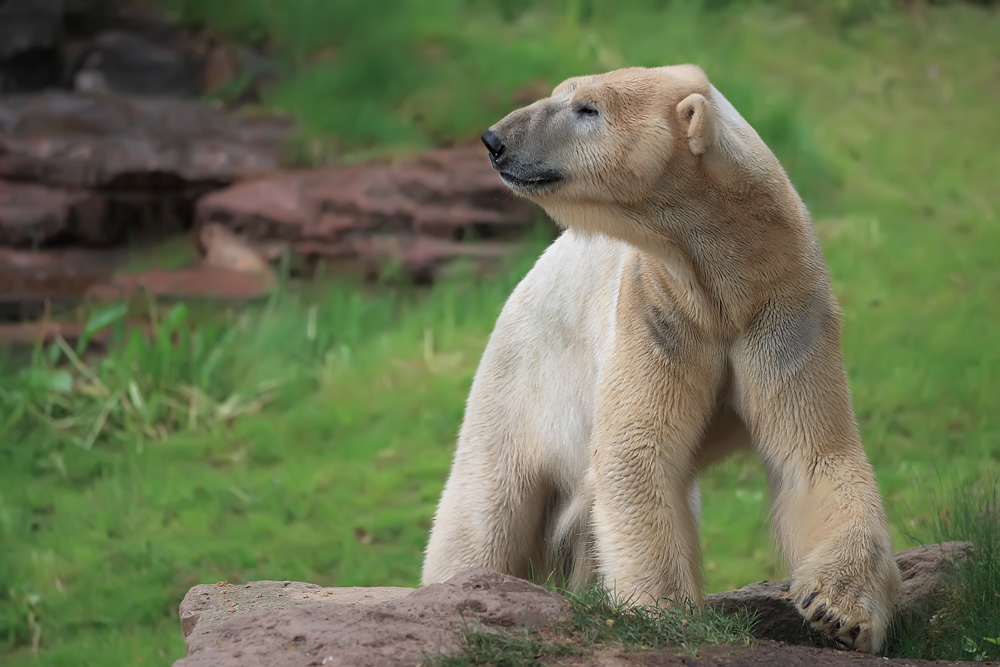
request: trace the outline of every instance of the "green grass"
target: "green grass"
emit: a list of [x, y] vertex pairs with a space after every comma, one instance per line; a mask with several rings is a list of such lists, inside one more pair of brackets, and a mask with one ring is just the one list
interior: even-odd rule
[[[933, 512], [919, 502], [941, 475], [993, 475], [1000, 471], [1000, 192], [996, 185], [1000, 128], [1000, 14], [968, 6], [926, 7], [917, 15], [887, 9], [864, 21], [757, 5], [700, 12], [676, 4], [628, 4], [614, 13], [582, 1], [503, 15], [485, 1], [420, 13], [404, 2], [398, 12], [374, 11], [369, 3], [211, 1], [187, 4], [218, 30], [271, 41], [285, 75], [264, 101], [296, 112], [314, 137], [330, 138], [339, 160], [371, 150], [406, 149], [473, 136], [514, 106], [514, 91], [541, 79], [551, 86], [566, 75], [626, 64], [699, 63], [777, 149], [811, 205], [844, 316], [843, 345], [861, 432], [882, 489], [897, 549], [909, 546]], [[266, 305], [213, 313], [197, 305], [155, 313], [158, 335], [147, 341], [122, 331], [106, 357], [82, 355], [77, 365], [59, 346], [26, 355], [0, 351], [0, 652], [8, 665], [167, 664], [184, 654], [175, 607], [189, 585], [224, 579], [299, 579], [326, 585], [416, 585], [432, 512], [444, 481], [469, 384], [492, 324], [507, 294], [532, 261], [530, 254], [492, 279], [452, 279], [427, 293], [390, 285], [368, 289], [339, 283], [312, 294], [286, 290]], [[705, 475], [702, 541], [709, 591], [781, 576], [766, 528], [766, 484], [760, 463], [742, 456]], [[961, 630], [982, 651], [990, 646], [970, 624]], [[114, 322], [121, 311], [107, 310], [98, 314]]]
[[[62, 377], [71, 364], [48, 365], [49, 350], [40, 351], [31, 365], [8, 368], [0, 398], [0, 413], [6, 417], [0, 454], [0, 635], [8, 646], [22, 646], [12, 659], [31, 662], [30, 649], [37, 628], [49, 664], [109, 664], [110, 657], [134, 650], [133, 660], [161, 663], [184, 653], [176, 627], [176, 605], [188, 587], [202, 580], [284, 578], [354, 585], [412, 585], [477, 356], [505, 295], [530, 264], [531, 257], [492, 282], [455, 281], [426, 295], [399, 287], [366, 294], [349, 285], [331, 286], [309, 301], [286, 292], [262, 308], [218, 316], [219, 323], [199, 324], [188, 342], [177, 333], [189, 311], [181, 306], [167, 312], [151, 341], [127, 333], [106, 358], [88, 361], [88, 371]], [[227, 419], [181, 420], [168, 398], [198, 389], [206, 406], [237, 404], [238, 387], [258, 388], [264, 377], [274, 389], [267, 407]], [[166, 406], [152, 431], [138, 418], [140, 401], [152, 412], [155, 398]], [[93, 442], [89, 438], [105, 409], [108, 394], [117, 395], [111, 417]], [[158, 641], [131, 643], [132, 629], [146, 634], [155, 629]], [[206, 376], [193, 359], [215, 358], [216, 371]], [[140, 357], [132, 375], [116, 375], [135, 355]], [[106, 389], [95, 393], [93, 375]]]
[[802, 126], [786, 91], [760, 91], [729, 66], [741, 57], [741, 26], [698, 10], [698, 4], [634, 0], [613, 5], [579, 0], [535, 3], [481, 0], [445, 0], [428, 4], [409, 0], [383, 0], [375, 10], [369, 1], [297, 0], [291, 3], [272, 0], [164, 0], [178, 18], [195, 26], [206, 24], [227, 35], [260, 41], [265, 32], [273, 38], [265, 40], [285, 77], [267, 92], [267, 105], [292, 113], [312, 142], [306, 154], [331, 155], [331, 143], [335, 159], [348, 161], [388, 150], [404, 150], [478, 138], [485, 128], [513, 109], [546, 93], [566, 77], [630, 65], [653, 66], [682, 62], [698, 62], [782, 158], [801, 190], [817, 202], [831, 194], [830, 175]]
[[944, 591], [932, 616], [918, 614], [902, 619], [890, 638], [886, 650], [890, 656], [943, 660], [1000, 661], [1000, 479], [976, 478], [950, 483], [942, 493], [932, 494], [923, 504], [926, 509], [926, 516], [918, 528], [927, 542], [958, 540], [972, 543], [965, 557], [944, 573]]

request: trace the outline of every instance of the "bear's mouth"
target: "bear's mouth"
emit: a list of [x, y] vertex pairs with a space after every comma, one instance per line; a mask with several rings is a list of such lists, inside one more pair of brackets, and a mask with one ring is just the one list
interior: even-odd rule
[[528, 174], [515, 174], [509, 171], [500, 170], [499, 173], [502, 179], [506, 184], [514, 189], [529, 192], [538, 192], [549, 188], [566, 180], [566, 176], [557, 170], [546, 169]]

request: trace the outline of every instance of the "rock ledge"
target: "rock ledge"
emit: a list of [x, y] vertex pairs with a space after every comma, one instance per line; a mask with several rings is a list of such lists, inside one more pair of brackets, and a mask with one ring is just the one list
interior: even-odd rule
[[[179, 609], [188, 655], [175, 663], [175, 667], [296, 666], [362, 667], [413, 666], [437, 654], [457, 652], [462, 646], [461, 630], [477, 623], [485, 630], [521, 627], [538, 629], [550, 626], [567, 608], [561, 596], [523, 580], [483, 568], [461, 572], [447, 582], [416, 589], [394, 587], [372, 588], [325, 588], [309, 583], [270, 581], [195, 586], [187, 593]], [[761, 639], [825, 647], [825, 638], [812, 632], [796, 610], [788, 592], [788, 581], [757, 582], [741, 589], [706, 596], [706, 604], [724, 612], [744, 609], [759, 616], [755, 634]], [[904, 577], [899, 606], [901, 614], [933, 613], [936, 598], [941, 592], [941, 573], [968, 549], [968, 543], [953, 542], [912, 548], [895, 555]], [[664, 653], [657, 662], [636, 662], [612, 649], [601, 649], [590, 659], [575, 657], [565, 664], [683, 664]], [[838, 664], [879, 659], [850, 652]], [[797, 664], [812, 664], [813, 657], [797, 654]], [[756, 659], [732, 664], [758, 664]], [[905, 661], [898, 664], [923, 664], [919, 661]]]

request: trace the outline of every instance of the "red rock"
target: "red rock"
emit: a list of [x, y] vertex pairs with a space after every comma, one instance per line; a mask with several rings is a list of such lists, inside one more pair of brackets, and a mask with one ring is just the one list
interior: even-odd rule
[[109, 277], [124, 257], [124, 253], [119, 251], [99, 251], [76, 249], [49, 251], [19, 251], [0, 247], [0, 303], [20, 303], [36, 301], [71, 299], [81, 297], [91, 284]]
[[274, 285], [274, 278], [268, 273], [256, 273], [209, 267], [196, 267], [172, 270], [153, 270], [135, 274], [116, 275], [110, 281], [92, 285], [87, 292], [88, 297], [99, 300], [118, 300], [131, 298], [145, 294], [167, 298], [214, 298], [238, 301], [257, 299], [269, 294]]
[[357, 229], [377, 233], [405, 232], [425, 233], [444, 238], [456, 238], [463, 229], [484, 226], [486, 235], [499, 235], [499, 228], [522, 226], [532, 218], [532, 207], [522, 200], [514, 198], [491, 167], [485, 152], [480, 149], [449, 149], [429, 152], [410, 162], [398, 165], [360, 165], [348, 167], [278, 173], [241, 183], [205, 196], [198, 202], [196, 218], [199, 223], [217, 222], [256, 238], [280, 238], [294, 241], [308, 239], [337, 242]]
[[94, 192], [65, 190], [35, 184], [0, 180], [0, 245], [15, 246], [39, 245], [57, 236], [76, 238], [83, 241], [100, 243], [110, 240], [109, 231], [105, 224], [106, 203], [103, 197]]
[[285, 118], [232, 116], [194, 101], [165, 98], [135, 98], [113, 95], [89, 95], [49, 92], [44, 94], [0, 96], [0, 177], [35, 180], [43, 183], [81, 187], [115, 186], [116, 190], [173, 187], [185, 184], [217, 185], [277, 169], [293, 127]]
[[511, 248], [494, 242], [477, 245], [457, 242], [471, 238], [516, 239], [534, 215], [531, 205], [513, 196], [493, 170], [482, 148], [432, 150], [402, 164], [368, 164], [336, 168], [282, 172], [235, 184], [229, 188], [206, 195], [197, 203], [197, 224], [219, 223], [257, 242], [275, 240], [290, 242], [297, 253], [305, 258], [358, 259], [369, 275], [377, 275], [385, 265], [394, 264], [416, 279], [431, 279], [441, 262], [461, 257], [481, 259], [498, 257]]
[[244, 232], [255, 238], [278, 238], [297, 239], [304, 235], [306, 229], [320, 213], [304, 192], [304, 180], [312, 181], [309, 172], [279, 172], [268, 177], [240, 182], [222, 190], [205, 195], [197, 202], [196, 219], [201, 225], [213, 222], [224, 225], [238, 232]]

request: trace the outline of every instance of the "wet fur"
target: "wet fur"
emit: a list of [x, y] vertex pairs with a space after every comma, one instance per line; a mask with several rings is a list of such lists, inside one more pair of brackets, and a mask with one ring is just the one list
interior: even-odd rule
[[423, 567], [423, 584], [443, 581], [464, 568], [485, 566], [522, 577], [558, 572], [575, 585], [597, 575], [634, 603], [701, 598], [696, 484], [699, 471], [740, 447], [752, 447], [766, 463], [771, 485], [771, 518], [775, 537], [792, 571], [792, 594], [804, 616], [846, 645], [873, 652], [882, 645], [900, 583], [874, 474], [860, 443], [839, 345], [839, 312], [809, 215], [773, 154], [696, 66], [634, 68], [565, 81], [547, 98], [509, 115], [491, 129], [505, 144], [494, 165], [516, 192], [539, 203], [566, 230], [511, 295], [497, 322], [471, 390], [451, 472], [435, 520]]

